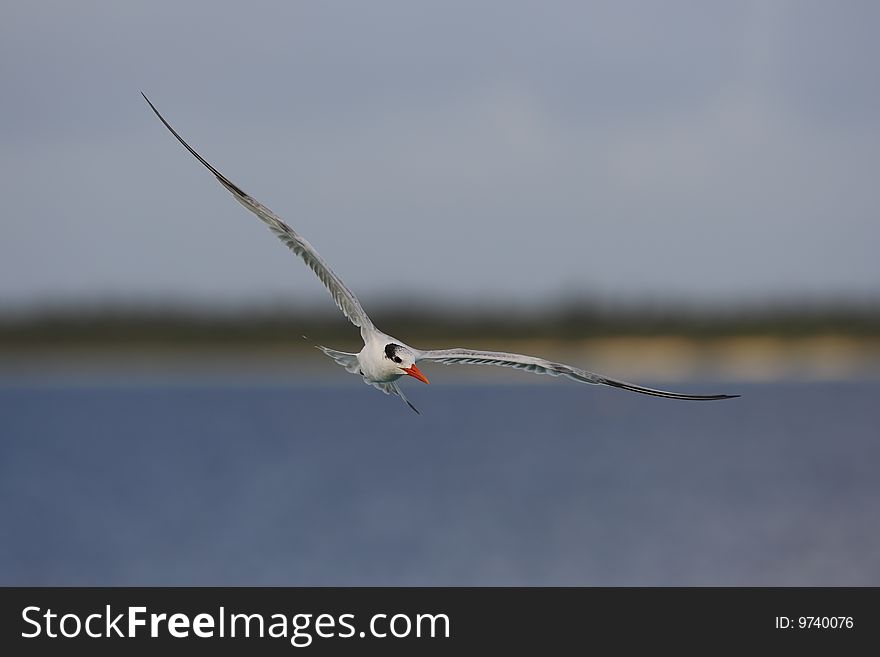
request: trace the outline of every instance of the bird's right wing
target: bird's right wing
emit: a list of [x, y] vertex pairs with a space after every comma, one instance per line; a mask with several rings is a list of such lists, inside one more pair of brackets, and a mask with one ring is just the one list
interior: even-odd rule
[[296, 232], [274, 213], [233, 183], [210, 164], [185, 141], [159, 112], [146, 96], [142, 94], [150, 107], [165, 126], [188, 151], [205, 166], [232, 195], [235, 199], [267, 225], [274, 234], [312, 269], [330, 293], [336, 304], [343, 313], [353, 324], [361, 329], [361, 333], [365, 340], [375, 328], [354, 294], [324, 260], [310, 243]]
[[461, 364], [490, 365], [520, 369], [539, 374], [546, 374], [552, 376], [563, 376], [578, 382], [599, 385], [606, 385], [644, 394], [666, 398], [688, 400], [717, 400], [738, 397], [740, 395], [696, 395], [679, 393], [649, 388], [614, 379], [569, 365], [554, 362], [541, 358], [518, 354], [456, 348], [452, 349], [423, 351], [418, 354], [417, 361], [426, 360], [449, 364]]

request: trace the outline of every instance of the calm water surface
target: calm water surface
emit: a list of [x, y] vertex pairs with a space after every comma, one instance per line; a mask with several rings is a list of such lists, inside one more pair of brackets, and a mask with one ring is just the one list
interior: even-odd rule
[[686, 403], [565, 384], [407, 387], [422, 416], [364, 386], [117, 386], [0, 388], [0, 585], [242, 585], [470, 585], [880, 585], [880, 382], [861, 383], [737, 385], [743, 399], [712, 403]]

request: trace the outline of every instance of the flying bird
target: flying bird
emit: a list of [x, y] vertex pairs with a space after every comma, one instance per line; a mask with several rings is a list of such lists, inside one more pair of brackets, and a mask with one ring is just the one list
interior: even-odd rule
[[740, 395], [702, 395], [686, 394], [644, 387], [581, 369], [577, 367], [521, 354], [459, 348], [428, 350], [417, 349], [379, 330], [372, 322], [355, 295], [332, 269], [312, 245], [272, 211], [245, 192], [210, 164], [183, 139], [156, 108], [146, 95], [141, 93], [153, 112], [181, 144], [203, 165], [207, 168], [241, 205], [254, 214], [292, 251], [303, 260], [322, 282], [341, 311], [360, 331], [364, 346], [359, 353], [342, 352], [321, 345], [316, 346], [349, 372], [361, 376], [365, 382], [388, 394], [398, 395], [414, 412], [420, 413], [406, 397], [398, 382], [405, 374], [428, 385], [428, 379], [416, 364], [420, 362], [436, 362], [446, 364], [492, 365], [519, 369], [534, 373], [565, 377], [580, 383], [610, 386], [643, 394], [672, 399], [702, 401], [734, 398]]

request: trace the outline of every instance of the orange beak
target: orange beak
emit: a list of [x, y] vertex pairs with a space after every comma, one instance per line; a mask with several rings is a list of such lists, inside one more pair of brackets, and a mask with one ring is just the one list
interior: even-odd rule
[[425, 384], [429, 384], [428, 380], [414, 363], [411, 367], [407, 368], [401, 368], [406, 374], [415, 378], [425, 383]]

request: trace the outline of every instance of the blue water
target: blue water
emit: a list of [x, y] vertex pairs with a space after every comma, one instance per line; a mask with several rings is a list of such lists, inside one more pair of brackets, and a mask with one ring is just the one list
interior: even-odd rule
[[880, 382], [836, 384], [738, 385], [743, 399], [710, 403], [675, 402], [606, 389], [560, 384], [408, 387], [423, 416], [367, 387], [250, 386], [8, 387], [0, 389], [0, 585], [418, 585], [880, 585]]

